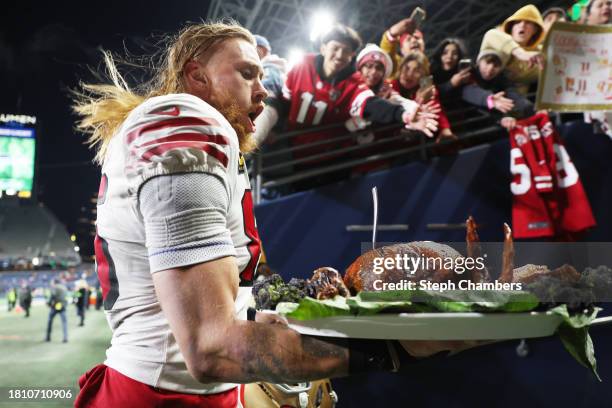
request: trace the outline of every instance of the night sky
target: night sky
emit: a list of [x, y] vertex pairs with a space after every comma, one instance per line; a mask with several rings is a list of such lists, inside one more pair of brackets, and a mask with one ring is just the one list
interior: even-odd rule
[[208, 10], [208, 2], [202, 1], [113, 0], [101, 2], [71, 1], [47, 2], [4, 2], [0, 14], [0, 112], [36, 115], [39, 120], [37, 196], [67, 227], [69, 232], [76, 231], [80, 210], [97, 190], [99, 182], [99, 168], [91, 163], [92, 153], [83, 143], [86, 137], [74, 131], [75, 117], [70, 111], [68, 89], [75, 87], [79, 80], [91, 81], [93, 77], [88, 67], [95, 69], [100, 67], [100, 48], [124, 54], [125, 49], [136, 56], [151, 52], [151, 46], [162, 33], [175, 31], [188, 22], [205, 18]]

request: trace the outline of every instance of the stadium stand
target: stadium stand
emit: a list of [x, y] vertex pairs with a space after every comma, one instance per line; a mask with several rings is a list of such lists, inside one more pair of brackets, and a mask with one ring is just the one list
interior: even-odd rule
[[0, 203], [0, 269], [26, 269], [34, 267], [63, 267], [74, 266], [80, 263], [81, 259], [72, 242], [68, 233], [65, 228], [49, 210], [41, 203], [37, 204], [16, 200], [2, 199]]

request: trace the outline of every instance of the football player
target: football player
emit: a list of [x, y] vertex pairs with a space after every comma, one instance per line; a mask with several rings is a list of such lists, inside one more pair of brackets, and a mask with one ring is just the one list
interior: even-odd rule
[[260, 243], [253, 214], [251, 193], [242, 155], [253, 148], [251, 133], [255, 130], [253, 121], [262, 110], [266, 93], [261, 83], [262, 69], [251, 33], [237, 25], [216, 23], [190, 24], [175, 37], [153, 82], [139, 93], [129, 89], [108, 53], [105, 61], [113, 83], [98, 85], [84, 85], [84, 91], [76, 94], [75, 111], [81, 115], [80, 128], [91, 131], [90, 142], [99, 147], [97, 158], [103, 167], [97, 207], [96, 267], [102, 288], [104, 309], [113, 334], [105, 362], [90, 370], [79, 379], [81, 390], [75, 403], [76, 407], [232, 407], [243, 406], [238, 384], [257, 381], [294, 382], [396, 368], [402, 358], [409, 360], [456, 347], [454, 343], [419, 342], [403, 343], [339, 339], [335, 341], [302, 335], [288, 328], [279, 318], [247, 314], [246, 306], [260, 254]]

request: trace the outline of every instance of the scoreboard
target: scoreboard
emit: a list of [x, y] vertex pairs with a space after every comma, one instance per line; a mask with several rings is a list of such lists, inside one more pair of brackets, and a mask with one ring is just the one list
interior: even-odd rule
[[36, 145], [36, 117], [32, 116], [0, 113], [0, 195], [18, 195], [21, 197], [29, 197], [33, 189], [35, 169]]

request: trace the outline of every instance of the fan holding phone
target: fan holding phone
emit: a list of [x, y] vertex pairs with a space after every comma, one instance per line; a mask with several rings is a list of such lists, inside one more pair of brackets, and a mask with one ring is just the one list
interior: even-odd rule
[[430, 74], [429, 62], [426, 56], [420, 51], [415, 51], [409, 53], [402, 61], [399, 67], [399, 74], [398, 78], [392, 81], [391, 85], [394, 90], [399, 93], [402, 97], [413, 100], [420, 104], [431, 103], [441, 107], [438, 117], [439, 131], [436, 136], [438, 141], [445, 138], [456, 139], [456, 137], [451, 130], [449, 122], [440, 103], [439, 93], [434, 84], [433, 78]]
[[383, 35], [381, 41], [380, 46], [385, 52], [389, 54], [394, 62], [392, 77], [397, 77], [398, 68], [402, 58], [410, 52], [415, 51], [425, 52], [425, 46], [424, 37], [420, 29], [426, 18], [426, 13], [421, 7], [416, 7], [409, 18], [405, 18], [392, 25]]
[[471, 59], [467, 58], [466, 48], [462, 40], [455, 38], [446, 38], [437, 46], [431, 58], [431, 71], [433, 76], [433, 80], [440, 93], [440, 98], [445, 108], [450, 109], [457, 106], [461, 103], [461, 88], [472, 80], [472, 74], [473, 64]]

